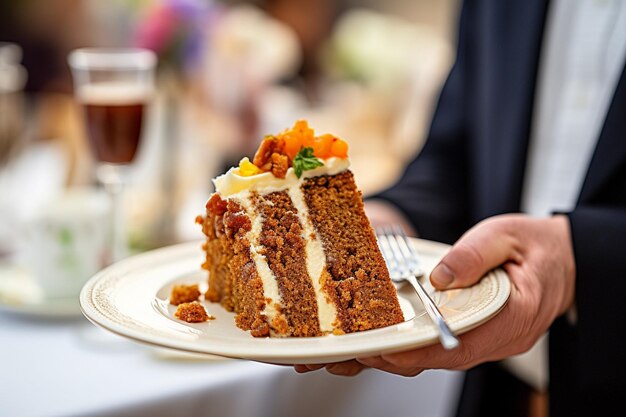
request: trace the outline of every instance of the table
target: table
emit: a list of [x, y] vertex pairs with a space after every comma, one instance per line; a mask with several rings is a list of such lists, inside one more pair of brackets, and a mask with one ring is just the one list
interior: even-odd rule
[[109, 333], [80, 318], [62, 321], [27, 319], [4, 313], [0, 315], [0, 416], [170, 416], [269, 417], [296, 416], [300, 417], [403, 416], [445, 417], [453, 413], [457, 399], [461, 373], [444, 371], [429, 371], [415, 378], [406, 378], [369, 370], [354, 378], [337, 377], [322, 371], [302, 375], [295, 373], [292, 368], [245, 361], [185, 354], [143, 345]]

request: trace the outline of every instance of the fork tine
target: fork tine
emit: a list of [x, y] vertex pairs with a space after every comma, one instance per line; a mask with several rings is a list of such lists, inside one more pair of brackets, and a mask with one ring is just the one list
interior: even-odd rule
[[398, 227], [398, 235], [401, 236], [406, 246], [411, 254], [417, 259], [419, 259], [419, 255], [412, 244], [411, 245], [407, 236], [402, 228]]
[[383, 229], [384, 237], [387, 243], [387, 247], [389, 251], [390, 255], [394, 259], [395, 273], [400, 275], [404, 275], [411, 274], [411, 270], [407, 266], [409, 259], [405, 255], [399, 245], [396, 237], [392, 227], [387, 227]]
[[399, 246], [397, 241], [394, 236], [392, 231], [389, 227], [386, 231], [386, 236], [389, 242], [389, 245], [391, 249], [391, 251], [394, 257], [399, 264], [403, 264], [405, 260]]
[[390, 260], [388, 256], [387, 246], [388, 244], [386, 241], [385, 237], [377, 230], [376, 235], [379, 247], [380, 247], [381, 251], [382, 254], [385, 259], [385, 261], [389, 264]]
[[415, 274], [421, 274], [421, 268], [419, 260], [419, 256], [417, 252], [413, 246], [410, 242], [403, 229], [399, 225], [394, 225], [393, 229], [394, 237], [398, 245], [404, 256], [405, 260], [410, 266], [411, 271]]
[[383, 256], [390, 269], [395, 269], [395, 259], [391, 256], [391, 252], [387, 236], [382, 228], [378, 227], [376, 230], [376, 236]]
[[406, 259], [410, 259], [413, 255], [409, 248], [409, 246], [406, 240], [406, 237], [403, 231], [400, 227], [395, 226], [392, 230], [393, 230], [394, 237], [397, 243], [405, 258]]
[[437, 328], [439, 337], [444, 348], [448, 350], [456, 348], [459, 344], [459, 340], [454, 335], [450, 329], [441, 313], [422, 285], [417, 278], [422, 272], [419, 266], [419, 258], [417, 252], [402, 229], [398, 227], [385, 227], [383, 228], [377, 228], [376, 232], [379, 246], [388, 266], [391, 279], [397, 282], [398, 281], [406, 280], [413, 286], [428, 315]]

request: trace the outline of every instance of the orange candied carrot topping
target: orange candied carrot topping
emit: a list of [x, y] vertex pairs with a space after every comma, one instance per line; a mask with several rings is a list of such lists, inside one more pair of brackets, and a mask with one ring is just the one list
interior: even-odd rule
[[302, 146], [307, 147], [312, 147], [315, 138], [314, 135], [314, 130], [310, 128], [307, 121], [303, 120], [297, 120], [292, 129], [293, 134], [299, 136], [301, 143], [302, 141]]
[[284, 151], [291, 161], [302, 148], [311, 147], [313, 148], [315, 156], [322, 159], [326, 159], [333, 156], [343, 158], [347, 157], [348, 146], [346, 142], [330, 134], [326, 134], [316, 137], [313, 129], [309, 127], [308, 122], [304, 120], [298, 120], [291, 129], [287, 130], [276, 136], [284, 140]]
[[331, 146], [331, 155], [336, 157], [343, 158], [347, 158], [348, 152], [348, 143], [338, 138], [334, 138], [333, 142]]
[[313, 145], [314, 155], [319, 158], [323, 159], [327, 159], [328, 157], [332, 156], [331, 151], [332, 146], [334, 139], [336, 139], [333, 135], [325, 134], [315, 138]]
[[299, 151], [304, 145], [301, 137], [295, 135], [288, 132], [281, 134], [285, 141], [285, 146], [284, 150], [289, 159], [293, 160]]
[[[344, 141], [331, 134], [326, 134], [315, 137], [315, 133], [306, 120], [298, 120], [292, 127], [275, 136], [265, 136], [251, 163], [247, 158], [240, 163], [240, 174], [244, 176], [250, 176], [270, 171], [282, 179], [287, 168], [293, 166], [293, 160], [303, 148], [312, 148], [314, 158], [327, 159], [331, 157], [348, 158], [348, 144]], [[288, 158], [278, 158], [283, 154]]]

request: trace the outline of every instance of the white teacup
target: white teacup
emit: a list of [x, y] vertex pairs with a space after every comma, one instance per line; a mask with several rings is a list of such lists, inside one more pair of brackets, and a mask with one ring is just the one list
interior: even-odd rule
[[110, 225], [110, 204], [106, 195], [96, 189], [84, 188], [78, 188], [67, 190], [41, 207], [27, 224], [25, 234], [24, 261], [47, 298], [76, 297], [86, 280], [107, 264], [110, 257], [108, 244]]

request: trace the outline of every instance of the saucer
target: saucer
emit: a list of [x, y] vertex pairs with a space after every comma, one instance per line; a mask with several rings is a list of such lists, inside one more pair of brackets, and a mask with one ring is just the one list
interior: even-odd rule
[[50, 298], [45, 297], [42, 290], [34, 280], [30, 272], [26, 269], [18, 266], [8, 265], [0, 265], [0, 313], [30, 318], [43, 319], [63, 319], [76, 318], [81, 316], [79, 301], [78, 297]]

